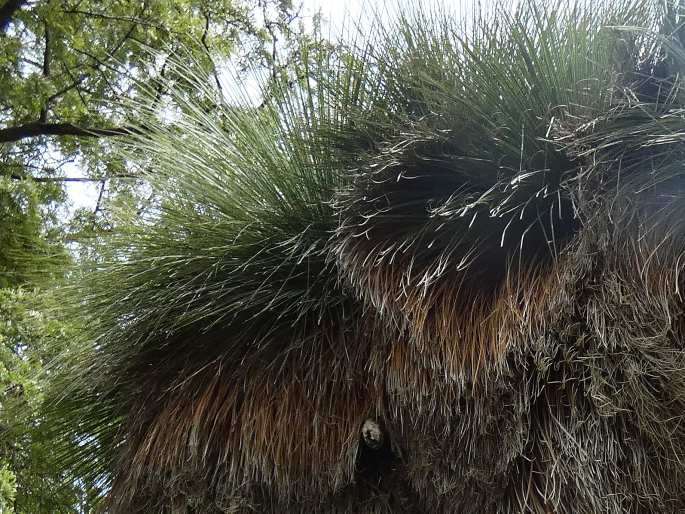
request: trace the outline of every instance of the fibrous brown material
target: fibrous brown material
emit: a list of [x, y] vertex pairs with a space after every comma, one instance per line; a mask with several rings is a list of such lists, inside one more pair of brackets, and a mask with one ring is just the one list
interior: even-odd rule
[[[466, 306], [444, 299], [430, 321], [441, 333], [430, 342], [416, 342], [408, 331], [360, 331], [348, 341], [336, 340], [317, 356], [298, 354], [280, 373], [246, 376], [241, 383], [220, 359], [200, 370], [168, 396], [161, 411], [139, 428], [139, 438], [122, 479], [121, 502], [132, 483], [162, 505], [179, 495], [199, 512], [287, 511], [294, 512], [678, 512], [683, 509], [685, 436], [682, 413], [685, 408], [685, 329], [680, 271], [683, 237], [669, 236], [669, 227], [640, 226], [639, 221], [601, 222], [579, 235], [554, 264], [523, 277], [510, 277], [507, 285], [479, 304]], [[370, 414], [380, 421], [389, 440], [379, 450], [363, 445], [362, 423]], [[465, 361], [459, 350], [461, 340], [472, 344], [477, 356]]]

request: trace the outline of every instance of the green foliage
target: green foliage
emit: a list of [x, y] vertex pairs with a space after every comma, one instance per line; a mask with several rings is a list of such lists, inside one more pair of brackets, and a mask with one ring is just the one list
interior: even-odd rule
[[[75, 174], [96, 181], [130, 174], [125, 165], [113, 152], [106, 137], [74, 137], [74, 128], [93, 129], [124, 127], [136, 122], [135, 112], [120, 109], [121, 101], [139, 98], [141, 85], [162, 76], [171, 84], [183, 77], [175, 77], [166, 65], [168, 57], [180, 48], [191, 49], [195, 60], [212, 72], [211, 80], [218, 84], [219, 65], [230, 56], [250, 62], [255, 67], [278, 68], [290, 41], [304, 31], [297, 23], [297, 14], [289, 2], [239, 2], [230, 0], [172, 1], [129, 0], [111, 3], [42, 0], [35, 2], [20, 2], [20, 8], [13, 12], [0, 39], [0, 129], [0, 145], [0, 175], [17, 181], [36, 179], [54, 193], [61, 191], [61, 179]], [[102, 187], [105, 193], [96, 209], [98, 215], [105, 213], [108, 200], [116, 190], [136, 190], [135, 184], [123, 182], [115, 187]], [[50, 124], [63, 126], [66, 135], [48, 138]], [[27, 135], [23, 129], [30, 125], [39, 127], [34, 135]], [[156, 102], [163, 102], [164, 88], [155, 92]], [[279, 51], [275, 61], [272, 48]]]
[[12, 513], [14, 500], [16, 495], [16, 478], [13, 472], [9, 468], [9, 467], [5, 462], [0, 470], [0, 509], [4, 512]]
[[56, 215], [57, 202], [64, 199], [58, 186], [47, 187], [24, 181], [16, 181], [0, 176], [0, 260], [0, 288], [11, 287], [33, 281], [46, 279], [59, 263], [66, 263], [65, 253], [60, 243], [61, 236]]
[[50, 437], [50, 427], [46, 426], [41, 407], [45, 395], [46, 381], [42, 375], [45, 365], [70, 344], [77, 332], [74, 325], [55, 320], [49, 313], [55, 309], [39, 291], [0, 289], [0, 502], [4, 502], [2, 512], [30, 513], [52, 512], [56, 513], [81, 511], [89, 502], [87, 484], [67, 481], [56, 462]]

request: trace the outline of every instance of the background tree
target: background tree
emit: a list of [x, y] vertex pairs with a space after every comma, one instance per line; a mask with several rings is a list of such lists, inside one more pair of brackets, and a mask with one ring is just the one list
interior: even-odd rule
[[[216, 66], [230, 56], [255, 68], [263, 65], [275, 73], [284, 44], [304, 29], [299, 24], [298, 12], [289, 1], [175, 0], [123, 0], [107, 2], [58, 0], [6, 1], [0, 13], [0, 136], [0, 175], [16, 180], [28, 179], [38, 183], [99, 181], [101, 186], [94, 212], [99, 214], [109, 194], [121, 188], [121, 181], [108, 188], [106, 179], [129, 175], [125, 165], [111, 153], [108, 138], [126, 132], [136, 120], [116, 107], [125, 99], [137, 98], [141, 82], [167, 75], [166, 58], [179, 48], [193, 48], [197, 60], [213, 69], [214, 78], [219, 86], [219, 71]], [[159, 90], [160, 102], [165, 91]]]
[[76, 325], [56, 320], [50, 316], [51, 308], [39, 290], [0, 288], [0, 510], [4, 513], [61, 513], [86, 512], [97, 492], [97, 485], [79, 480], [71, 480], [60, 468], [56, 460], [50, 431], [41, 412], [41, 407], [46, 385], [44, 366], [55, 357], [57, 352], [68, 347], [78, 333]]

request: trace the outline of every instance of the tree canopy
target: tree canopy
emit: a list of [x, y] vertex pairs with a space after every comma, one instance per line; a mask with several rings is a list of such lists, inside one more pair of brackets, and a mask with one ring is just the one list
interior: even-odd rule
[[[196, 59], [212, 69], [218, 84], [218, 68], [229, 56], [255, 68], [261, 66], [276, 70], [287, 57], [281, 55], [290, 40], [303, 31], [296, 9], [288, 2], [264, 0], [241, 2], [228, 0], [176, 1], [124, 0], [104, 3], [77, 1], [42, 0], [4, 3], [0, 27], [0, 91], [0, 173], [14, 181], [29, 180], [40, 183], [93, 180], [101, 183], [100, 200], [94, 210], [99, 213], [110, 192], [121, 190], [123, 182], [107, 183], [107, 178], [131, 177], [124, 164], [111, 153], [108, 137], [123, 135], [136, 124], [135, 113], [119, 108], [124, 100], [137, 98], [141, 83], [165, 76], [171, 84], [175, 77], [168, 76], [166, 61], [177, 49], [192, 49]], [[55, 202], [61, 202], [60, 188], [53, 188]], [[160, 102], [165, 92], [159, 89]]]

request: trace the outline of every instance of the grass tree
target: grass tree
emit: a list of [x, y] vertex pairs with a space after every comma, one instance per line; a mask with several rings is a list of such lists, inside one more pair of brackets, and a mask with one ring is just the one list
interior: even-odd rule
[[[157, 200], [153, 209], [106, 240], [103, 259], [70, 285], [72, 312], [89, 328], [77, 350], [65, 355], [52, 399], [56, 442], [77, 440], [81, 451], [64, 453], [64, 463], [76, 474], [106, 485], [105, 508], [112, 512], [513, 512], [560, 513], [681, 512], [685, 507], [685, 323], [681, 273], [685, 248], [684, 118], [682, 11], [666, 3], [621, 0], [598, 5], [526, 1], [471, 10], [464, 19], [422, 10], [376, 24], [347, 45], [309, 50], [259, 108], [222, 101], [211, 88], [212, 80], [177, 58], [189, 83], [178, 87], [174, 104], [181, 106], [161, 124], [152, 109], [143, 128], [122, 144], [122, 156], [142, 167]], [[208, 102], [185, 101], [188, 84], [203, 93]]]

